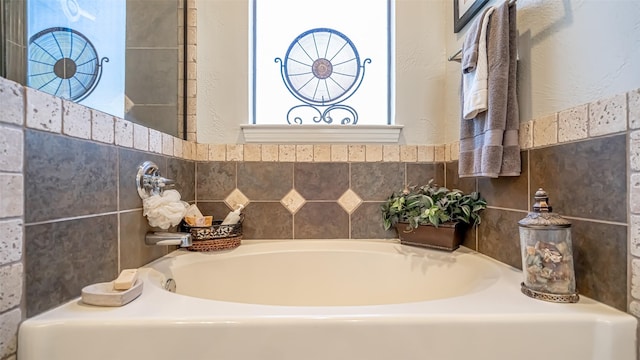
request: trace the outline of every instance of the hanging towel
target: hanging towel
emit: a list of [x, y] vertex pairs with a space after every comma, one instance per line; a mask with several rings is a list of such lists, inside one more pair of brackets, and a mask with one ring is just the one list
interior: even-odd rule
[[486, 25], [483, 25], [484, 18], [489, 10], [493, 11], [493, 7], [489, 7], [483, 11], [470, 26], [463, 43], [461, 64], [463, 73], [468, 73], [474, 71], [476, 67], [479, 52], [478, 45], [479, 47], [481, 27], [486, 29]]
[[[494, 7], [489, 7], [483, 14], [484, 16], [479, 27], [478, 43], [471, 43], [469, 49], [463, 47], [463, 59], [466, 51], [468, 50], [473, 53], [477, 53], [476, 58], [476, 67], [464, 65], [471, 65], [472, 56], [469, 56], [469, 64], [462, 64], [463, 119], [473, 119], [481, 112], [486, 111], [488, 106], [488, 75], [487, 52], [487, 45], [486, 38], [488, 25], [491, 14], [494, 10]], [[472, 39], [475, 37], [475, 33], [466, 35]], [[465, 45], [468, 43], [465, 38]]]
[[482, 177], [519, 176], [521, 169], [521, 163], [518, 139], [519, 118], [516, 91], [516, 60], [517, 56], [516, 33], [516, 8], [506, 2], [496, 7], [489, 20], [487, 40], [488, 84], [488, 106], [487, 111], [480, 113], [472, 120], [461, 119], [461, 128], [459, 166], [459, 177]]

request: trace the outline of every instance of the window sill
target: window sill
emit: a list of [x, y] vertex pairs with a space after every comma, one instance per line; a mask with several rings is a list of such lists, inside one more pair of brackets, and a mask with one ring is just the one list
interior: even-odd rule
[[241, 125], [246, 143], [276, 143], [283, 144], [287, 143], [304, 144], [331, 143], [398, 143], [400, 134], [403, 126], [399, 125], [311, 125], [248, 125]]

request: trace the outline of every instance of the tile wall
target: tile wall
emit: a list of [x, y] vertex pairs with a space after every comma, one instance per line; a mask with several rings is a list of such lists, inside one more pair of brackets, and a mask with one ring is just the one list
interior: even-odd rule
[[388, 145], [211, 145], [188, 142], [0, 79], [0, 138], [0, 273], [0, 359], [10, 358], [15, 353], [17, 325], [21, 319], [45, 311], [78, 295], [82, 285], [112, 279], [120, 269], [140, 266], [166, 253], [169, 249], [144, 246], [142, 238], [148, 228], [134, 186], [133, 177], [138, 164], [147, 159], [157, 162], [164, 174], [177, 179], [184, 200], [196, 201], [205, 212], [220, 218], [236, 203], [246, 203], [245, 237], [249, 239], [280, 238], [388, 238], [394, 235], [381, 229], [378, 207], [389, 192], [407, 183], [421, 183], [433, 178], [449, 187], [480, 191], [489, 203], [481, 225], [465, 238], [465, 245], [516, 267], [520, 267], [517, 221], [526, 215], [535, 188], [542, 186], [550, 193], [553, 209], [572, 220], [578, 289], [581, 293], [611, 305], [639, 316], [640, 261], [638, 226], [640, 215], [636, 178], [640, 172], [640, 137], [634, 129], [640, 127], [640, 91], [634, 91], [522, 124], [523, 172], [521, 177], [493, 179], [460, 179], [457, 175], [457, 143], [434, 146]]
[[16, 333], [18, 326], [24, 315], [23, 298], [24, 279], [25, 271], [23, 261], [24, 238], [23, 234], [24, 214], [25, 209], [23, 197], [24, 146], [23, 139], [24, 107], [22, 86], [0, 78], [0, 102], [1, 106], [0, 119], [0, 359], [8, 358], [14, 360], [17, 347]]
[[182, 82], [183, 76], [182, 57], [182, 40], [175, 29], [182, 28], [182, 0], [155, 0], [151, 2], [144, 0], [127, 0], [126, 5], [127, 26], [126, 37], [126, 67], [125, 92], [126, 96], [125, 119], [150, 126], [165, 133], [177, 136], [184, 130], [177, 125], [182, 124]]
[[5, 31], [4, 43], [0, 43], [0, 53], [4, 57], [0, 63], [0, 74], [5, 74], [6, 78], [19, 82], [23, 82], [26, 77], [26, 52], [27, 40], [25, 34], [24, 14], [26, 6], [26, 0], [0, 0], [0, 14], [5, 17], [2, 19], [8, 23], [2, 25]]
[[124, 268], [138, 267], [168, 252], [169, 248], [145, 246], [142, 240], [149, 227], [142, 213], [142, 204], [135, 187], [135, 175], [139, 164], [150, 159], [158, 164], [163, 175], [177, 180], [183, 200], [194, 202], [195, 164], [195, 144], [22, 86], [0, 77], [0, 359], [15, 359], [18, 323], [24, 318], [32, 316], [78, 296], [82, 287], [92, 283], [111, 280]]
[[391, 191], [399, 189], [406, 183], [423, 184], [432, 178], [450, 188], [480, 192], [489, 204], [480, 226], [465, 238], [465, 245], [517, 268], [522, 268], [517, 224], [529, 211], [533, 194], [540, 186], [549, 192], [553, 208], [572, 222], [576, 276], [580, 293], [626, 311], [628, 302], [627, 293], [627, 134], [625, 129], [627, 122], [627, 93], [578, 107], [523, 124], [523, 171], [520, 177], [492, 179], [459, 178], [456, 157], [458, 145], [454, 143], [440, 146], [356, 145], [198, 145], [196, 171], [196, 197], [198, 205], [207, 213], [219, 218], [238, 203], [246, 205], [245, 233], [247, 238], [265, 239], [272, 238], [393, 238], [395, 233], [382, 230], [379, 207]]

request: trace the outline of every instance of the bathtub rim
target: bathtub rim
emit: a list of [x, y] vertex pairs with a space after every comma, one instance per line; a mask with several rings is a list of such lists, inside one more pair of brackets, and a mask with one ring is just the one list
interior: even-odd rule
[[[115, 308], [104, 308], [83, 304], [79, 297], [28, 319], [34, 321], [47, 321], [69, 316], [68, 320], [81, 321], [108, 318], [114, 321], [156, 321], [159, 317], [163, 318], [212, 322], [243, 319], [250, 319], [257, 314], [261, 317], [312, 319], [320, 317], [329, 318], [374, 318], [402, 316], [423, 318], [428, 317], [453, 316], [493, 316], [514, 315], [538, 317], [542, 316], [576, 318], [584, 315], [598, 320], [600, 316], [618, 318], [627, 316], [636, 321], [635, 317], [620, 310], [581, 295], [580, 301], [574, 304], [563, 304], [547, 302], [530, 298], [521, 293], [522, 272], [518, 269], [473, 250], [462, 246], [451, 253], [476, 256], [495, 265], [499, 273], [499, 280], [486, 290], [459, 297], [410, 303], [360, 306], [284, 306], [238, 303], [198, 298], [168, 292], [156, 284], [150, 270], [153, 265], [165, 259], [194, 253], [180, 248], [139, 268], [139, 279], [146, 282], [142, 295], [127, 305]], [[290, 241], [304, 243], [328, 241], [326, 240], [288, 240], [266, 240], [248, 241], [247, 244], [277, 243], [285, 244]], [[384, 243], [386, 240], [347, 240], [368, 243]], [[390, 244], [406, 247], [397, 241], [391, 241]], [[420, 251], [440, 251], [430, 249], [416, 248]]]

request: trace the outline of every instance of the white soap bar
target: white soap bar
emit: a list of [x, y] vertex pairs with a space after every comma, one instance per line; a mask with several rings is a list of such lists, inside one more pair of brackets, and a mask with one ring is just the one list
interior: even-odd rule
[[137, 279], [137, 269], [124, 269], [120, 274], [117, 279], [113, 282], [115, 290], [127, 290], [133, 286]]

